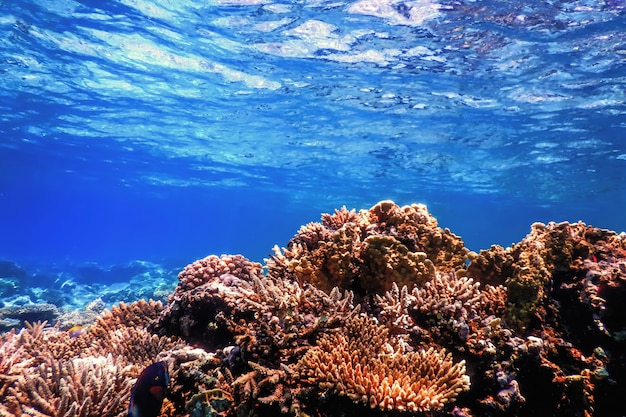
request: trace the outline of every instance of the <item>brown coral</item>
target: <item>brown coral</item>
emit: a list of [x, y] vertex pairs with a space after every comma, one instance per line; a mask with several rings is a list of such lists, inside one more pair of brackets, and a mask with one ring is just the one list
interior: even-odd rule
[[[582, 279], [590, 269], [598, 269], [602, 262], [619, 264], [620, 259], [626, 259], [626, 239], [614, 232], [588, 226], [581, 222], [571, 224], [565, 222], [556, 224], [552, 222], [546, 225], [542, 223], [534, 223], [529, 234], [520, 242], [507, 249], [496, 246], [471, 256], [471, 261], [466, 273], [484, 283], [502, 284], [506, 285], [508, 306], [505, 316], [509, 326], [521, 331], [537, 328], [547, 320], [558, 320], [550, 310], [550, 297], [557, 290], [566, 290], [571, 289], [588, 294], [581, 296], [583, 300], [594, 308], [593, 304], [601, 303], [593, 278]], [[621, 286], [619, 279], [609, 279], [613, 284], [605, 286], [615, 288]]]
[[[231, 345], [238, 345], [246, 359], [256, 361], [262, 358], [269, 362], [284, 360], [309, 346], [309, 341], [320, 328], [336, 325], [354, 309], [351, 292], [334, 291], [328, 294], [308, 284], [300, 285], [298, 281], [254, 274], [243, 274], [239, 277], [229, 272], [200, 280], [189, 277], [187, 282], [179, 285], [160, 316], [157, 326], [163, 333], [181, 335], [188, 341], [195, 342], [211, 351]], [[197, 287], [188, 290], [188, 282], [205, 282]], [[204, 277], [205, 272], [197, 270]]]
[[347, 223], [359, 223], [360, 218], [355, 209], [349, 210], [344, 205], [341, 209], [335, 210], [333, 214], [324, 213], [321, 217], [321, 225], [323, 228], [323, 230], [333, 231], [337, 230]]
[[380, 293], [391, 288], [391, 282], [396, 282], [400, 285], [425, 282], [434, 275], [435, 268], [441, 271], [454, 271], [464, 268], [468, 252], [460, 238], [449, 231], [438, 227], [436, 219], [430, 215], [424, 205], [399, 206], [392, 201], [386, 200], [375, 205], [370, 210], [348, 211], [345, 207], [331, 215], [323, 214], [321, 223], [311, 223], [301, 229], [290, 241], [287, 247], [281, 251], [275, 248], [275, 253], [267, 262], [268, 273], [272, 276], [309, 282], [328, 293], [334, 286], [359, 292]]
[[123, 327], [133, 327], [140, 328], [147, 327], [158, 318], [163, 308], [161, 301], [148, 300], [148, 301], [142, 299], [129, 304], [121, 302], [119, 305], [115, 306], [109, 311], [105, 310], [97, 319], [97, 325], [104, 328], [109, 329]]
[[[119, 305], [103, 315], [76, 339], [41, 322], [0, 337], [0, 416], [117, 415], [125, 411], [131, 381], [148, 362], [162, 360], [169, 364], [172, 385], [162, 414], [263, 416], [280, 414], [330, 416], [339, 404], [347, 416], [362, 413], [370, 415], [417, 413], [421, 415], [523, 415], [539, 411], [537, 415], [612, 415], [613, 410], [625, 410], [620, 395], [626, 379], [626, 236], [579, 223], [534, 224], [528, 237], [506, 249], [496, 246], [479, 254], [468, 254], [460, 238], [440, 227], [423, 205], [400, 206], [384, 200], [368, 210], [355, 211], [344, 208], [322, 216], [321, 222], [303, 225], [284, 250], [276, 249], [264, 276], [261, 266], [239, 255], [211, 256], [188, 265], [179, 276], [180, 282], [165, 308], [153, 301]], [[153, 335], [152, 330], [183, 337], [190, 346], [182, 346], [180, 338]], [[469, 382], [463, 358], [472, 376], [472, 390], [468, 392]], [[472, 262], [464, 271], [466, 258]]]
[[362, 288], [374, 294], [379, 294], [390, 289], [394, 284], [399, 286], [416, 284], [421, 285], [429, 281], [436, 275], [433, 263], [424, 252], [412, 252], [404, 245], [394, 238], [387, 236], [375, 235], [367, 237], [363, 243], [361, 255], [362, 263], [359, 282]]
[[392, 236], [408, 247], [412, 252], [424, 252], [441, 272], [453, 271], [463, 268], [469, 251], [464, 245], [461, 238], [451, 233], [449, 229], [440, 229], [437, 221], [428, 211], [426, 206], [422, 204], [414, 204], [400, 207], [392, 201], [386, 200], [380, 202], [363, 215], [368, 217], [370, 222], [369, 229], [371, 233], [375, 231], [380, 234]]
[[223, 255], [219, 257], [212, 255], [186, 266], [179, 276], [179, 283], [160, 316], [157, 325], [163, 333], [183, 336], [189, 341], [197, 341], [205, 344], [211, 340], [211, 347], [225, 346], [231, 342], [229, 335], [225, 333], [223, 328], [218, 328], [215, 318], [221, 312], [231, 313], [240, 299], [245, 299], [254, 292], [250, 283], [263, 277], [260, 264], [252, 262], [240, 255]]
[[469, 378], [465, 373], [465, 365], [463, 361], [454, 363], [450, 354], [440, 349], [431, 348], [414, 352], [405, 352], [401, 345], [395, 342], [385, 327], [377, 324], [372, 319], [365, 317], [354, 317], [346, 322], [341, 331], [325, 334], [318, 342], [298, 363], [296, 368], [300, 373], [300, 378], [310, 384], [314, 384], [322, 391], [330, 390], [340, 395], [382, 410], [421, 412], [441, 409], [456, 398], [459, 392], [469, 389]]

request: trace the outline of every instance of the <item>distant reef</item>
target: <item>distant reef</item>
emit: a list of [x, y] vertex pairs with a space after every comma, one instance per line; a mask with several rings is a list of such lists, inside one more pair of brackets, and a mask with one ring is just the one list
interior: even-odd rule
[[132, 302], [142, 298], [166, 301], [168, 296], [174, 288], [174, 280], [181, 266], [165, 265], [142, 261], [132, 261], [127, 263], [103, 266], [93, 262], [72, 263], [67, 261], [60, 265], [39, 263], [25, 263], [21, 265], [8, 260], [0, 260], [0, 332], [22, 328], [27, 322], [45, 321], [58, 324], [63, 329], [92, 322], [103, 309], [124, 302]]
[[[468, 250], [459, 236], [441, 227], [423, 204], [400, 206], [391, 201], [382, 201], [368, 210], [341, 209], [321, 216], [321, 221], [304, 225], [283, 248], [276, 247], [262, 265], [239, 255], [212, 255], [187, 265], [178, 275], [178, 284], [165, 302], [143, 300], [118, 304], [107, 310], [97, 301], [87, 309], [89, 319], [68, 331], [55, 315], [46, 322], [32, 315], [24, 328], [3, 333], [0, 342], [0, 416], [125, 416], [132, 385], [143, 368], [156, 361], [166, 362], [171, 380], [160, 416], [296, 416], [301, 417], [446, 416], [610, 417], [626, 415], [626, 293], [626, 235], [578, 223], [533, 223], [526, 238], [508, 248], [494, 246], [477, 254]], [[12, 278], [22, 279], [18, 269]]]

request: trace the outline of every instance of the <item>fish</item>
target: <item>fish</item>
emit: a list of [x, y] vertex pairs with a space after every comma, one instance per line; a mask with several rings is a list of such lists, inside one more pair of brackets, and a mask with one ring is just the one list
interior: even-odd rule
[[163, 401], [167, 393], [167, 389], [169, 384], [169, 376], [167, 366], [164, 362], [160, 361], [150, 365], [143, 370], [132, 388], [128, 413], [128, 417], [157, 417], [160, 413]]
[[68, 334], [71, 339], [74, 339], [80, 336], [86, 332], [86, 330], [84, 326], [80, 325], [76, 325], [67, 330]]

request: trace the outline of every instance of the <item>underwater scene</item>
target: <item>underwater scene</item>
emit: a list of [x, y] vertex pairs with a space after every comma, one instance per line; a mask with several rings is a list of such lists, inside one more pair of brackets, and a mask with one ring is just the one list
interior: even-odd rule
[[110, 0], [0, 0], [0, 416], [69, 417], [404, 417], [626, 417], [626, 194], [626, 0], [552, 0], [541, 2], [475, 0]]

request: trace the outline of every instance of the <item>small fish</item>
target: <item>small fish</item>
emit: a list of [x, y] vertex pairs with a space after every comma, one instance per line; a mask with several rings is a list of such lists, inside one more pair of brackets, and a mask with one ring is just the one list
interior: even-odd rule
[[75, 339], [84, 334], [86, 331], [85, 327], [81, 325], [76, 325], [67, 330], [68, 334], [71, 339]]
[[166, 364], [163, 362], [155, 362], [144, 369], [139, 376], [131, 391], [131, 395], [128, 413], [128, 417], [157, 417], [160, 413], [161, 408], [167, 389], [169, 382], [169, 376]]

